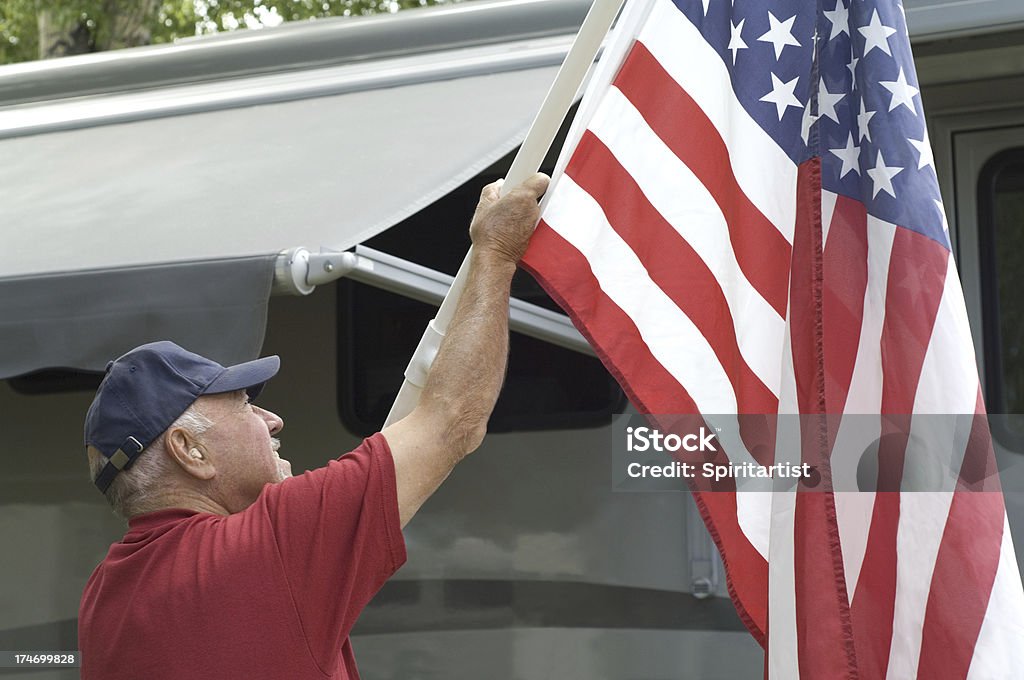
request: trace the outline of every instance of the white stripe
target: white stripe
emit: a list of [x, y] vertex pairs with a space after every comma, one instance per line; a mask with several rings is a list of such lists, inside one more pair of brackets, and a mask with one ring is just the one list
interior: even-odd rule
[[922, 637], [924, 614], [937, 555], [952, 498], [952, 493], [930, 492], [900, 494], [900, 513], [897, 537], [897, 578], [894, 602], [893, 629], [887, 675], [887, 680], [903, 680], [916, 677]]
[[[768, 666], [769, 680], [791, 680], [799, 677], [795, 590], [795, 513], [796, 493], [778, 492], [764, 495], [771, 499], [769, 550], [769, 577], [768, 607], [769, 615]], [[787, 329], [781, 361], [782, 388], [780, 393], [779, 414], [798, 414], [799, 409], [791, 341], [791, 326], [787, 321]], [[799, 423], [797, 417], [779, 417], [778, 442], [800, 441], [799, 434], [785, 430]], [[776, 458], [779, 463], [800, 456], [795, 447], [776, 446]], [[787, 308], [787, 318], [791, 314]]]
[[923, 491], [902, 494], [897, 543], [897, 577], [892, 640], [887, 678], [894, 680], [917, 677], [926, 608], [936, 561], [952, 499], [952, 493], [961, 465], [972, 422], [970, 417], [953, 417], [974, 413], [978, 388], [978, 378], [964, 302], [954, 262], [951, 256], [947, 261], [944, 286], [930, 340], [924, 359], [913, 408], [915, 415], [904, 470], [904, 490], [915, 486]]
[[652, 205], [695, 251], [708, 267], [721, 287], [732, 315], [734, 329], [741, 354], [750, 368], [773, 393], [778, 395], [779, 361], [785, 329], [785, 322], [743, 275], [733, 251], [726, 220], [714, 198], [700, 181], [647, 126], [642, 116], [618, 89], [611, 87], [590, 124], [590, 129], [610, 150], [622, 166], [636, 181]]
[[996, 574], [984, 619], [974, 650], [967, 680], [994, 680], [1019, 676], [1024, 665], [1024, 591], [1012, 541], [1009, 524], [1004, 515], [1004, 523], [1000, 556]]
[[835, 207], [838, 199], [838, 194], [822, 189], [821, 194], [822, 233], [822, 245], [823, 251], [827, 246], [827, 240], [834, 214]]
[[948, 257], [945, 285], [937, 312], [936, 320], [915, 396], [914, 413], [949, 414], [974, 414], [978, 388], [978, 375], [973, 348], [973, 343], [960, 283], [953, 258]]
[[681, 384], [685, 386], [701, 413], [734, 413], [737, 405], [731, 384], [706, 339], [676, 305], [651, 279], [643, 265], [626, 243], [612, 229], [599, 205], [566, 174], [545, 209], [545, 221], [585, 257], [605, 294], [631, 318], [655, 359]]
[[979, 385], [971, 335], [959, 279], [953, 258], [949, 256], [942, 292], [928, 346], [923, 360], [913, 408], [914, 418], [904, 466], [903, 489], [907, 491], [940, 491], [951, 492], [956, 488], [968, 439], [974, 424], [974, 415]]
[[796, 493], [772, 493], [771, 531], [768, 606], [769, 616], [768, 647], [767, 651], [769, 680], [794, 680], [800, 677], [798, 660], [799, 656], [796, 619], [794, 542]]
[[875, 493], [866, 491], [856, 492], [835, 492], [834, 497], [837, 519], [837, 525], [839, 529], [847, 591], [848, 603], [852, 603], [860, 572], [863, 564], [870, 524], [874, 507]]
[[767, 560], [769, 556], [772, 506], [772, 492], [736, 492], [737, 523], [750, 544]]
[[[848, 414], [879, 414], [881, 405], [882, 379], [880, 344], [885, 305], [889, 264], [896, 226], [868, 216], [866, 229], [868, 246], [867, 265], [867, 279], [860, 336], [855, 363], [844, 412]], [[841, 542], [848, 597], [852, 600], [863, 563], [874, 500], [874, 492], [866, 491], [857, 493], [835, 493], [837, 521]], [[841, 454], [833, 462], [833, 475], [846, 489], [848, 480], [856, 480], [862, 463], [859, 457], [844, 455], [857, 450], [855, 442], [877, 439], [881, 424], [874, 418], [844, 418], [837, 436], [836, 449]]]
[[[768, 680], [792, 680], [800, 677], [798, 660], [799, 656], [796, 613], [795, 582], [795, 512], [797, 493], [777, 492], [771, 494], [771, 535], [769, 548], [768, 599], [769, 624], [768, 647]], [[797, 419], [785, 419], [779, 422], [796, 423]]]
[[681, 86], [704, 112], [724, 139], [737, 181], [744, 193], [792, 244], [796, 215], [797, 167], [772, 138], [751, 118], [728, 85], [731, 81], [727, 68], [721, 58], [703, 37], [698, 30], [670, 0], [656, 0], [648, 20], [638, 37], [664, 68]]
[[868, 249], [867, 266], [867, 282], [865, 294], [862, 326], [854, 369], [845, 407], [844, 413], [876, 414], [880, 412], [882, 388], [882, 372], [880, 344], [886, 301], [888, 273], [896, 226], [868, 215], [866, 225]]
[[[733, 495], [736, 504], [737, 522], [739, 528], [753, 548], [766, 560], [768, 559], [772, 488], [773, 480], [769, 478], [741, 479], [736, 480], [737, 491]], [[718, 431], [718, 438], [731, 463], [735, 465], [760, 465], [749, 452], [740, 434], [739, 416], [734, 414], [723, 414], [703, 415], [707, 425]]]
[[[781, 551], [787, 543], [791, 560], [793, 547], [792, 504], [796, 499], [779, 498], [793, 494], [781, 493], [737, 493], [737, 523], [749, 541], [761, 555], [768, 559], [776, 535], [782, 544]], [[772, 618], [771, 635], [777, 637], [775, 644], [785, 646], [791, 644], [795, 654], [796, 639], [794, 575], [790, 574], [788, 587], [785, 581], [787, 575], [781, 571], [772, 576], [773, 570], [782, 569], [780, 565], [769, 561], [769, 608]], [[799, 410], [789, 327], [787, 323], [780, 360], [779, 414], [798, 414]], [[780, 431], [777, 438], [779, 442], [793, 442], [793, 435]], [[776, 446], [777, 462], [784, 462], [786, 455], [785, 449]], [[774, 577], [775, 591], [772, 595], [771, 582]], [[783, 514], [776, 520], [775, 515], [777, 509]], [[785, 423], [788, 419], [783, 417], [776, 422]], [[776, 498], [779, 504], [776, 509]]]
[[609, 34], [607, 35], [598, 61], [584, 81], [584, 94], [565, 139], [552, 176], [552, 184], [548, 190], [553, 191], [558, 178], [562, 175], [587, 125], [599, 103], [604, 91], [608, 89], [633, 45], [638, 31], [645, 21], [653, 4], [651, 0], [644, 1], [636, 0], [625, 5]]
[[[740, 424], [740, 416], [734, 413], [720, 414], [705, 414], [702, 415], [707, 426], [716, 430], [718, 439], [731, 464], [742, 466], [760, 464], [751, 454], [742, 438]], [[737, 496], [748, 497], [765, 495], [773, 489], [773, 479], [765, 478], [736, 478]], [[755, 544], [755, 548], [767, 559], [767, 531], [761, 531], [760, 535], [763, 541], [763, 550]], [[767, 519], [765, 518], [763, 527], [767, 530]], [[739, 518], [742, 529], [743, 519]], [[771, 509], [769, 504], [765, 509]]]

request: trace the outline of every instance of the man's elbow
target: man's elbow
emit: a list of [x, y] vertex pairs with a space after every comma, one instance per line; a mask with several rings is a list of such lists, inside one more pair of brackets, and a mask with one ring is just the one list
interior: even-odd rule
[[486, 419], [472, 427], [462, 428], [456, 433], [454, 439], [458, 445], [457, 449], [460, 453], [460, 457], [463, 458], [478, 449], [482, 443], [487, 431], [487, 423]]
[[440, 404], [435, 402], [427, 408], [428, 415], [434, 426], [434, 431], [440, 433], [443, 447], [455, 457], [454, 464], [477, 449], [481, 444], [487, 432], [487, 425], [493, 406], [485, 409], [478, 404]]
[[447, 430], [451, 449], [457, 456], [459, 460], [473, 452], [480, 446], [486, 434], [489, 414], [481, 414], [464, 411], [460, 414], [452, 414]]

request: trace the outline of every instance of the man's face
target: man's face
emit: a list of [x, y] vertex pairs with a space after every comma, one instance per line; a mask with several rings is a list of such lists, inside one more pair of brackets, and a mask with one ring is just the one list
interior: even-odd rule
[[203, 396], [197, 402], [198, 409], [214, 423], [199, 439], [212, 459], [217, 471], [215, 483], [220, 496], [230, 512], [237, 512], [252, 504], [266, 483], [277, 483], [292, 475], [290, 462], [279, 457], [277, 451], [281, 443], [274, 437], [284, 426], [283, 420], [275, 414], [251, 404], [245, 390], [235, 392]]

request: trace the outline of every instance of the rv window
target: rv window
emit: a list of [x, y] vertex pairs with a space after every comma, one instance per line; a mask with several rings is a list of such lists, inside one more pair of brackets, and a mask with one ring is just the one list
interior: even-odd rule
[[[437, 308], [362, 284], [344, 280], [338, 282], [339, 364], [339, 403], [343, 422], [351, 431], [363, 435], [378, 431], [387, 415], [403, 379], [403, 372], [425, 328]], [[490, 432], [579, 428], [607, 424], [612, 414], [624, 410], [625, 398], [619, 387], [597, 359], [513, 332], [508, 375], [489, 427]], [[492, 180], [478, 178], [365, 244], [401, 258], [454, 275], [469, 245], [467, 228], [479, 195], [480, 187]], [[512, 284], [512, 296], [552, 309], [559, 309], [527, 273], [518, 272]]]
[[[979, 245], [981, 258], [986, 392], [986, 399], [989, 412], [1003, 414], [1024, 414], [1024, 297], [1019, 293], [1024, 287], [1024, 148], [1014, 148], [1000, 153], [987, 162], [980, 173], [978, 191], [979, 219]], [[1019, 425], [1001, 433], [997, 427], [995, 432], [1004, 444], [1016, 449], [1024, 449], [1024, 432]], [[1015, 423], [1019, 418], [1005, 419], [1007, 423]]]
[[95, 392], [103, 377], [103, 373], [82, 371], [67, 369], [44, 369], [20, 376], [9, 378], [8, 383], [15, 392], [26, 395], [35, 395], [82, 391]]

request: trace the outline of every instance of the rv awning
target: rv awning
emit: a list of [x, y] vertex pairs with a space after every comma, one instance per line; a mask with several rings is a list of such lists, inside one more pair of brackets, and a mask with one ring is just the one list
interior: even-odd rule
[[571, 37], [476, 48], [241, 79], [0, 108], [0, 227], [5, 254], [0, 270], [0, 379], [53, 367], [101, 370], [110, 358], [142, 342], [166, 337], [223, 362], [245, 361], [259, 353], [276, 255], [294, 245], [346, 249], [380, 232], [449, 192], [515, 148], [522, 140], [570, 42]]

